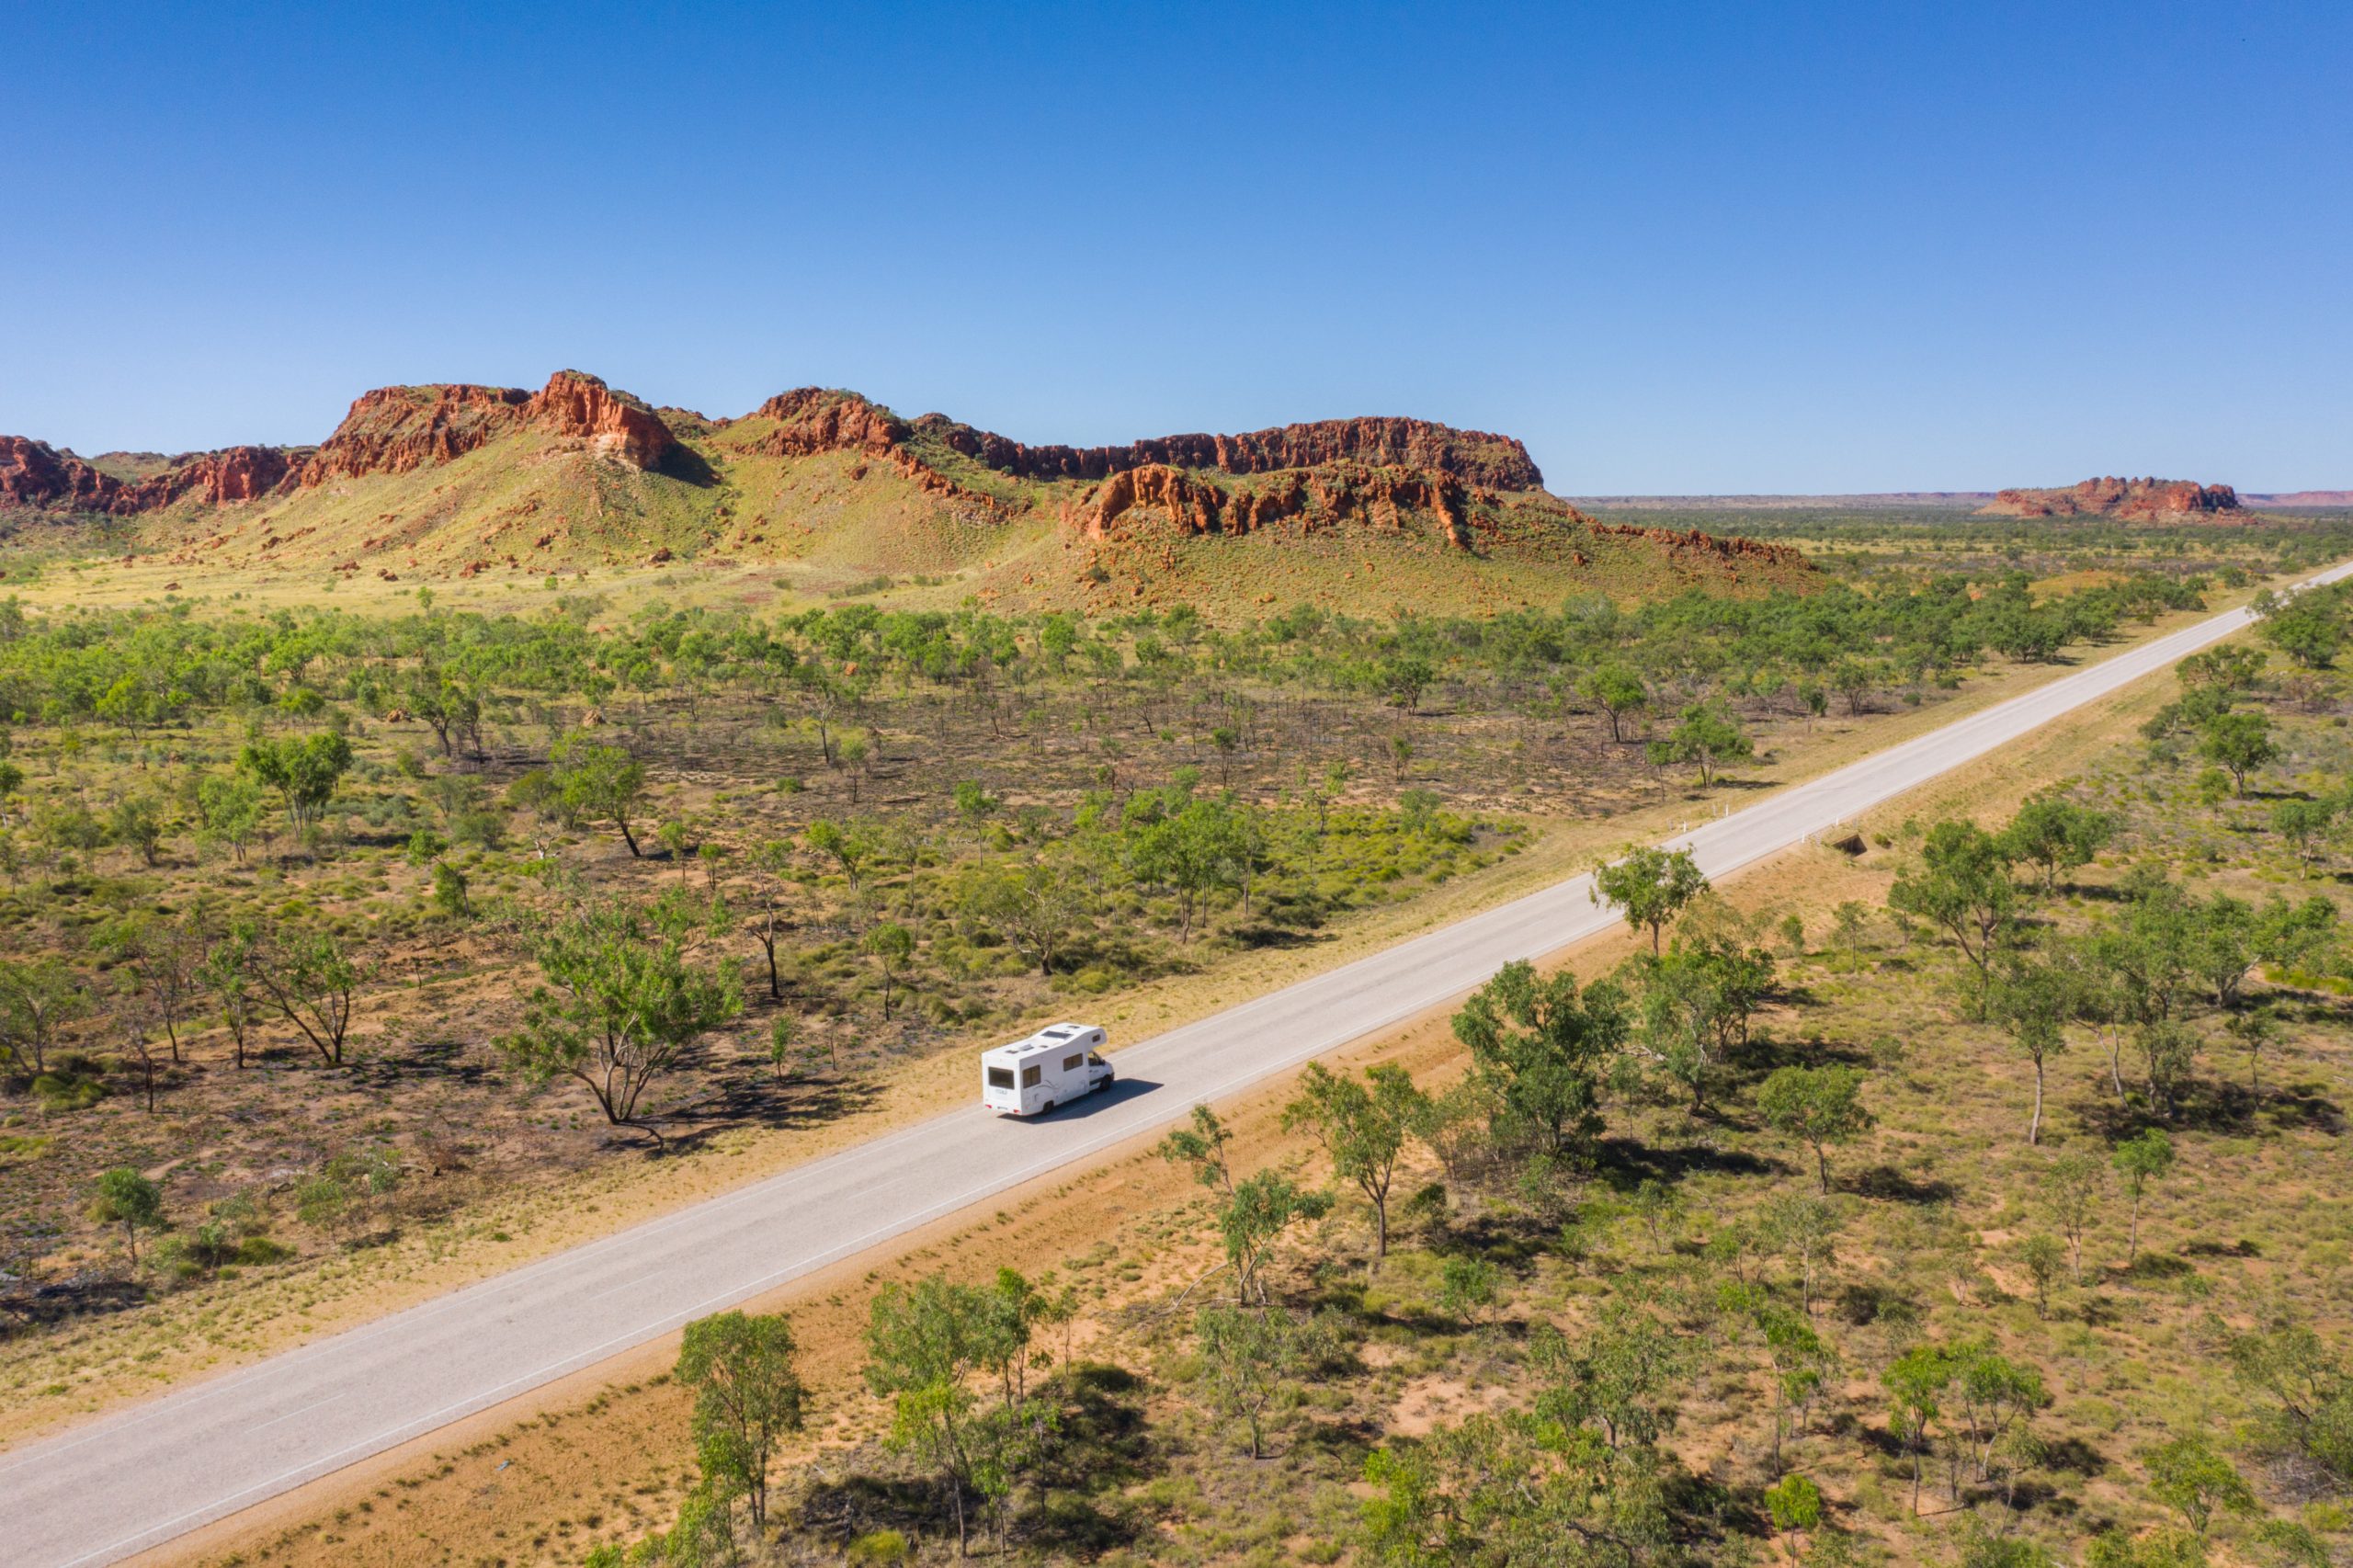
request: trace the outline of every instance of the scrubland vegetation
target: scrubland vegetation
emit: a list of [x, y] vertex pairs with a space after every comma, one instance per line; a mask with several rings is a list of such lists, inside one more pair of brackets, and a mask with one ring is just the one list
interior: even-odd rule
[[[1564, 1563], [1768, 1560], [2166, 1562], [2331, 1549], [2342, 1411], [2337, 1131], [2345, 601], [2332, 593], [2269, 605], [2257, 651], [2200, 660], [2141, 747], [1999, 822], [1889, 824], [1847, 872], [1869, 885], [1833, 911], [1744, 911], [1661, 858], [1619, 868], [1643, 950], [1594, 983], [1506, 971], [1457, 1017], [1463, 1074], [1311, 1072], [1289, 1120], [1300, 1156], [1249, 1163], [1209, 1116], [1169, 1142], [1203, 1197], [1044, 1278], [908, 1278], [876, 1297], [861, 1385], [801, 1384], [790, 1324], [753, 1315], [699, 1324], [676, 1373], [696, 1396], [696, 1484], [676, 1517], [607, 1520], [607, 1561], [889, 1561], [968, 1550], [1036, 1560]], [[823, 1122], [860, 1106], [892, 1065], [1120, 1002], [1139, 984], [1299, 946], [1634, 805], [1729, 792], [1816, 730], [1942, 702], [1981, 671], [2066, 659], [2275, 565], [2252, 547], [2037, 579], [2002, 560], [1935, 573], [1881, 559], [1813, 595], [1586, 601], [1479, 619], [1295, 612], [1222, 628], [1181, 609], [1104, 619], [890, 610], [854, 601], [778, 616], [557, 597], [537, 614], [481, 616], [417, 597], [403, 614], [244, 610], [235, 599], [110, 611], [0, 605], [0, 1320], [23, 1351], [0, 1393], [19, 1414], [68, 1396], [130, 1324], [185, 1299], [223, 1350], [255, 1341], [240, 1294], [430, 1230], [449, 1249], [484, 1240], [487, 1199], [696, 1151], [730, 1129]], [[800, 1428], [810, 1403], [887, 1412], [872, 1442], [818, 1445]]]
[[[2192, 658], [2139, 737], [1995, 820], [1893, 818], [1814, 873], [1857, 897], [1750, 905], [1706, 888], [1676, 856], [1639, 857], [1618, 869], [1637, 939], [1627, 960], [1588, 983], [1514, 965], [1453, 1017], [1464, 1069], [1419, 1082], [1397, 1065], [1302, 1074], [1270, 1159], [1253, 1163], [1207, 1108], [1161, 1145], [1203, 1194], [1043, 1278], [922, 1277], [886, 1285], [873, 1304], [863, 1391], [888, 1418], [861, 1447], [799, 1447], [776, 1466], [756, 1525], [741, 1465], [707, 1460], [686, 1513], [664, 1532], [597, 1549], [592, 1563], [887, 1561], [973, 1553], [1027, 1561], [1621, 1564], [1768, 1562], [2140, 1565], [2335, 1562], [2353, 1534], [2346, 1266], [2353, 1222], [2341, 1181], [2348, 960], [2340, 912], [2353, 835], [2341, 593], [2272, 603], [2257, 639]], [[702, 1453], [741, 1453], [706, 1399], [693, 1416]]]

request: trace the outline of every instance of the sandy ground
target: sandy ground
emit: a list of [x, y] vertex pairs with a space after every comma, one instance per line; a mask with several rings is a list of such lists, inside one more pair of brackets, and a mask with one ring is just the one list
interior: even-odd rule
[[[689, 1471], [685, 1400], [664, 1376], [676, 1350], [674, 1335], [247, 1511], [136, 1560], [142, 1564], [407, 1565], [575, 1562], [595, 1541], [665, 1527]], [[880, 1281], [942, 1269], [972, 1278], [1008, 1264], [1031, 1273], [1069, 1267], [1111, 1236], [1136, 1233], [1193, 1199], [1187, 1175], [1152, 1156], [1150, 1136], [1112, 1151], [1085, 1172], [1062, 1172], [756, 1300], [755, 1310], [790, 1312], [802, 1348], [801, 1372], [817, 1394], [808, 1443], [813, 1449], [872, 1434], [881, 1414], [857, 1383], [868, 1297]], [[1995, 758], [1983, 759], [1889, 805], [1861, 824], [1866, 835], [1891, 831], [1906, 818], [1959, 813], [2002, 816], [2030, 790], [2066, 777], [2122, 739], [2171, 692], [2169, 676], [2143, 680], [2100, 710], [2071, 716]], [[1742, 872], [1725, 890], [1739, 906], [1773, 916], [1798, 911], [1815, 927], [1840, 900], [1879, 895], [1885, 875], [1824, 846], [1797, 846]], [[1438, 1084], [1462, 1067], [1443, 1007], [1329, 1058], [1350, 1066], [1392, 1060]], [[1309, 1147], [1278, 1125], [1296, 1074], [1260, 1084], [1227, 1107], [1243, 1164], [1306, 1160]], [[904, 1115], [963, 1088], [962, 1063], [950, 1062], [893, 1089], [892, 1110], [826, 1133], [827, 1142], [871, 1133], [884, 1115]], [[1631, 949], [1630, 937], [1616, 932], [1553, 956], [1586, 977], [1607, 971]], [[1552, 871], [1531, 857], [1507, 869], [1511, 888], [1466, 889], [1452, 898], [1484, 903]], [[1168, 1021], [1220, 1005], [1215, 998], [1173, 995], [1158, 999]], [[1158, 1286], [1142, 1278], [1097, 1306], [1079, 1342], [1102, 1334], [1100, 1309]], [[1433, 900], [1412, 912], [1421, 926], [1467, 912], [1470, 903]], [[583, 1237], [620, 1219], [609, 1208], [579, 1233]], [[1392, 938], [1366, 929], [1347, 939], [1351, 948]], [[1972, 706], [2016, 691], [1986, 683]], [[727, 1185], [752, 1174], [740, 1162], [724, 1167]], [[1955, 702], [1929, 715], [1938, 723], [1967, 710]], [[1317, 954], [1315, 969], [1347, 955]], [[1554, 852], [1551, 866], [1582, 862]]]

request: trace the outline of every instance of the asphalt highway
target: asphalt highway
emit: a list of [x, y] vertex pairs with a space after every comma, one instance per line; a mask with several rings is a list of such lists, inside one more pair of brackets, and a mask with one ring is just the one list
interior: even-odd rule
[[[85, 1568], [114, 1562], [609, 1357], [1033, 1177], [1074, 1164], [1267, 1076], [1467, 993], [1508, 961], [1549, 953], [1615, 924], [1617, 913], [1592, 903], [1590, 878], [1581, 876], [1115, 1052], [1117, 1087], [1038, 1121], [1002, 1119], [980, 1108], [977, 1062], [972, 1105], [506, 1274], [0, 1455], [0, 1561], [28, 1568]], [[2237, 609], [2161, 638], [1677, 835], [1711, 880], [1838, 825], [1859, 812], [2013, 741], [2248, 624]], [[2315, 580], [2353, 574], [2348, 562]]]

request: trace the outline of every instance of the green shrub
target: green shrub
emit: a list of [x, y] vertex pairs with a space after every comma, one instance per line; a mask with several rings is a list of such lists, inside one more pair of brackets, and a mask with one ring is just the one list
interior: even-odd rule
[[851, 1542], [846, 1553], [846, 1561], [850, 1564], [864, 1565], [903, 1564], [913, 1561], [913, 1547], [902, 1532], [887, 1528], [861, 1534]]

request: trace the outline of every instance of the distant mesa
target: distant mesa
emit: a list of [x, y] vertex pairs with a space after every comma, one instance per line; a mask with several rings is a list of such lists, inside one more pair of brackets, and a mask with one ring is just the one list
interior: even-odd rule
[[2255, 505], [2268, 507], [2353, 508], [2353, 489], [2312, 489], [2294, 492], [2254, 494], [2245, 495], [2243, 499]]
[[539, 391], [464, 383], [387, 387], [363, 393], [317, 447], [246, 446], [176, 456], [119, 451], [90, 460], [27, 437], [0, 437], [0, 527], [105, 517], [130, 523], [126, 562], [152, 555], [176, 568], [323, 568], [392, 579], [716, 562], [793, 562], [796, 583], [823, 593], [912, 577], [945, 603], [1098, 608], [1188, 601], [1230, 616], [1298, 602], [1345, 608], [1499, 608], [1557, 602], [1565, 595], [1811, 585], [1819, 574], [1795, 549], [1688, 529], [1612, 526], [1545, 492], [1543, 475], [1518, 439], [1406, 416], [1365, 416], [1295, 423], [1236, 434], [1183, 434], [1097, 447], [1026, 443], [933, 413], [908, 418], [850, 390], [806, 387], [780, 393], [737, 418], [654, 406], [585, 372], [560, 370]]
[[2138, 521], [2192, 519], [2241, 513], [2240, 501], [2232, 486], [2147, 478], [2098, 477], [2063, 489], [2001, 489], [1991, 503], [1978, 509], [1980, 515], [2027, 517], [2100, 517]]

